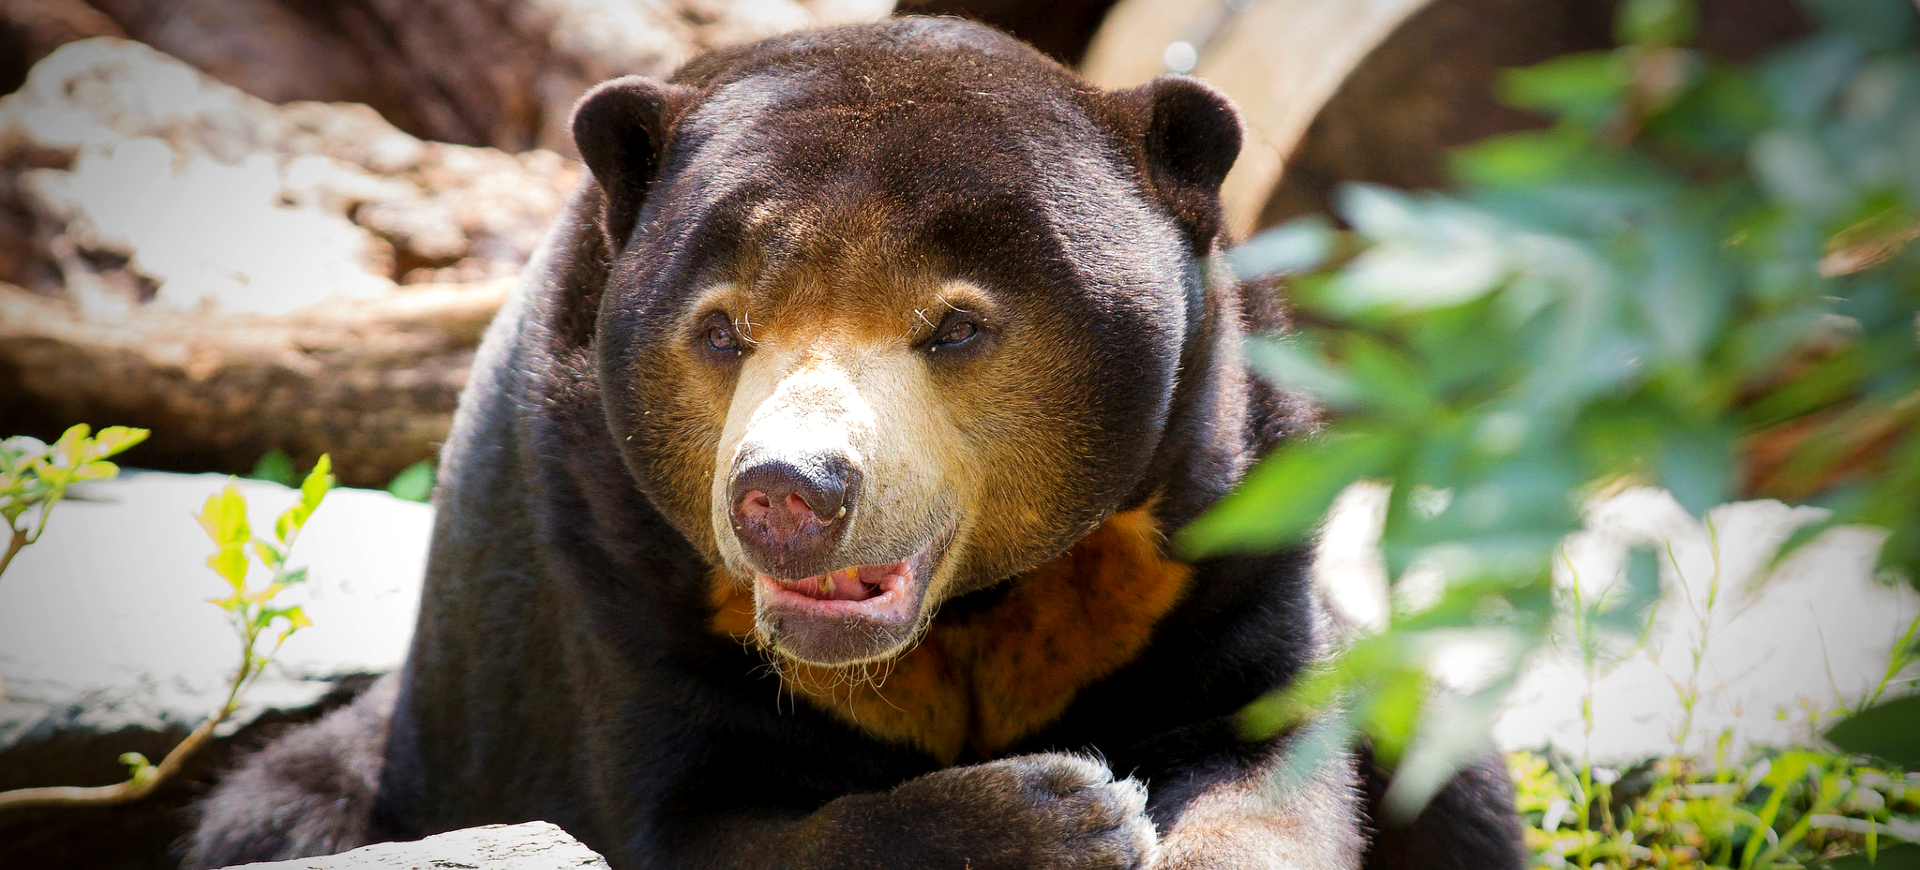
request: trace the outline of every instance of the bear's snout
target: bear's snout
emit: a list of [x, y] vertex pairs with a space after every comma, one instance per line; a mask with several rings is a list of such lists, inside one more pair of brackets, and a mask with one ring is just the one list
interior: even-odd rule
[[730, 487], [732, 524], [737, 539], [759, 567], [771, 575], [786, 579], [798, 579], [834, 569], [830, 560], [848, 524], [862, 475], [845, 457], [829, 453], [797, 460], [767, 459], [746, 464], [735, 473]]

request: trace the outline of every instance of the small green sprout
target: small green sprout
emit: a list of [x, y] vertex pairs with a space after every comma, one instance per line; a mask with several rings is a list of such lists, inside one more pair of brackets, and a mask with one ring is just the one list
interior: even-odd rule
[[54, 508], [74, 483], [117, 477], [120, 468], [108, 459], [144, 441], [149, 430], [118, 426], [102, 429], [96, 436], [85, 423], [68, 428], [52, 446], [28, 436], [16, 436], [0, 441], [0, 518], [4, 518], [11, 534], [4, 555], [0, 557], [0, 575], [19, 551], [41, 538]]

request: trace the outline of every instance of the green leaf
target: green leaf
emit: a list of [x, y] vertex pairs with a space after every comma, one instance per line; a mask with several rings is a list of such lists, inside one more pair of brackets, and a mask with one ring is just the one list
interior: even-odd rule
[[1400, 456], [1405, 446], [1400, 434], [1387, 431], [1358, 430], [1283, 445], [1252, 469], [1237, 490], [1177, 534], [1176, 547], [1192, 558], [1234, 550], [1270, 550], [1303, 540], [1338, 495], [1350, 482], [1383, 474]]
[[1549, 130], [1523, 132], [1487, 138], [1451, 152], [1448, 159], [1452, 175], [1474, 185], [1496, 186], [1536, 184], [1564, 176], [1585, 153], [1580, 138]]
[[1226, 254], [1226, 264], [1240, 280], [1247, 281], [1262, 279], [1277, 275], [1309, 271], [1321, 265], [1332, 251], [1335, 231], [1330, 222], [1317, 215], [1294, 220], [1261, 232]]
[[1787, 121], [1810, 128], [1818, 121], [1834, 97], [1864, 61], [1864, 53], [1858, 41], [1844, 34], [1823, 31], [1768, 58], [1761, 70], [1761, 80], [1779, 114]]
[[1431, 414], [1436, 400], [1428, 386], [1426, 373], [1432, 369], [1399, 348], [1364, 333], [1356, 332], [1348, 335], [1340, 349], [1350, 376], [1365, 399], [1353, 401], [1421, 415]]
[[399, 498], [422, 503], [430, 501], [435, 483], [435, 466], [431, 460], [420, 460], [405, 467], [394, 477], [387, 487], [389, 493]]
[[300, 485], [303, 519], [317, 509], [323, 498], [336, 482], [331, 472], [331, 463], [329, 454], [322, 454], [317, 461], [315, 466]]
[[285, 451], [275, 448], [262, 455], [247, 476], [254, 479], [277, 483], [290, 488], [298, 486], [299, 478], [293, 460]]
[[288, 571], [281, 577], [280, 584], [283, 586], [291, 586], [305, 581], [308, 577], [308, 568], [304, 567], [300, 567]]
[[1920, 29], [1920, 16], [1911, 0], [1799, 0], [1798, 4], [1826, 27], [1841, 31], [1868, 47], [1878, 50], [1903, 48], [1911, 43]]
[[94, 438], [94, 458], [104, 459], [116, 455], [141, 443], [147, 439], [150, 434], [148, 429], [120, 426], [111, 426], [102, 429]]
[[1375, 749], [1382, 761], [1389, 764], [1397, 763], [1415, 736], [1430, 692], [1430, 677], [1415, 659], [1370, 676], [1365, 683], [1363, 700], [1356, 705], [1366, 731], [1372, 736]]
[[1324, 662], [1316, 664], [1288, 686], [1269, 692], [1243, 708], [1236, 716], [1236, 731], [1246, 740], [1261, 740], [1271, 737], [1285, 729], [1341, 707], [1342, 695], [1355, 685], [1357, 674], [1373, 674], [1389, 666], [1402, 645], [1398, 636], [1368, 636]]
[[260, 538], [254, 538], [251, 545], [257, 558], [270, 569], [279, 569], [284, 559], [284, 553], [273, 543]]
[[1716, 427], [1676, 431], [1669, 434], [1659, 458], [1660, 482], [1693, 517], [1701, 517], [1712, 507], [1726, 502], [1731, 495], [1735, 470], [1732, 436], [1726, 429]]
[[12, 436], [0, 442], [0, 461], [5, 463], [4, 470], [17, 473], [25, 470], [45, 455], [49, 446], [38, 439], [27, 436]]
[[1697, 15], [1693, 3], [1688, 0], [1628, 0], [1619, 6], [1616, 15], [1616, 37], [1620, 42], [1641, 45], [1674, 46], [1683, 44], [1690, 40], [1697, 25]]
[[300, 486], [300, 499], [277, 518], [275, 524], [275, 537], [284, 544], [302, 527], [330, 490], [334, 483], [329, 455], [323, 454]]
[[156, 768], [144, 754], [137, 752], [126, 752], [118, 756], [118, 762], [127, 768], [129, 780], [136, 784], [143, 783], [154, 775]]
[[1632, 79], [1632, 68], [1621, 55], [1611, 52], [1590, 52], [1561, 56], [1533, 66], [1505, 71], [1501, 79], [1499, 91], [1505, 101], [1518, 107], [1538, 110], [1588, 127], [1597, 126], [1608, 118], [1624, 100]]
[[116, 477], [121, 469], [115, 464], [105, 460], [96, 459], [85, 463], [76, 469], [73, 476], [75, 482], [81, 481], [107, 479]]
[[1839, 748], [1851, 753], [1881, 758], [1907, 769], [1920, 769], [1920, 694], [1884, 702], [1848, 717], [1826, 732], [1826, 738]]
[[1840, 213], [1852, 192], [1849, 182], [1831, 154], [1808, 132], [1776, 129], [1756, 137], [1750, 147], [1750, 160], [1760, 186], [1776, 201], [1785, 206], [1805, 211], [1817, 220], [1825, 221]]
[[91, 430], [87, 424], [76, 424], [65, 431], [48, 452], [50, 456], [58, 467], [65, 469], [75, 467], [85, 460], [90, 443], [88, 436]]
[[1279, 338], [1260, 336], [1248, 340], [1247, 352], [1249, 366], [1278, 385], [1308, 393], [1325, 404], [1349, 409], [1359, 404], [1365, 394], [1349, 375], [1341, 371], [1322, 356], [1305, 347], [1297, 336]]
[[216, 544], [239, 546], [246, 544], [251, 538], [244, 498], [235, 484], [230, 481], [219, 493], [208, 497], [201, 512], [197, 517], [203, 529]]
[[1660, 555], [1650, 548], [1635, 548], [1628, 555], [1624, 573], [1625, 584], [1618, 594], [1601, 603], [1600, 611], [1594, 619], [1595, 626], [1619, 635], [1633, 635], [1643, 628], [1650, 613], [1661, 597], [1658, 566]]
[[1514, 264], [1487, 227], [1470, 227], [1458, 221], [1434, 239], [1390, 239], [1377, 244], [1354, 259], [1335, 279], [1332, 298], [1344, 312], [1358, 312], [1377, 307], [1396, 312], [1418, 312], [1458, 305], [1489, 294], [1510, 276]]
[[223, 543], [206, 559], [206, 564], [231, 585], [237, 593], [244, 588], [246, 575], [250, 565], [244, 549], [240, 544]]
[[1494, 722], [1515, 679], [1509, 674], [1462, 698], [1440, 697], [1424, 705], [1420, 730], [1397, 767], [1382, 802], [1384, 811], [1395, 820], [1411, 821], [1463, 766], [1487, 750]]

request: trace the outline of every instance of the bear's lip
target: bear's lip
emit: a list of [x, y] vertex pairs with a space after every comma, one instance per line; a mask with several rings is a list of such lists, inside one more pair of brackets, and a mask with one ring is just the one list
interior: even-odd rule
[[[832, 666], [883, 659], [910, 645], [925, 620], [930, 582], [953, 540], [955, 526], [952, 520], [917, 552], [902, 561], [848, 566], [823, 575], [794, 579], [780, 579], [759, 571], [753, 573], [756, 630], [770, 647], [786, 657], [815, 665]], [[823, 579], [831, 578], [831, 592]]]
[[912, 621], [917, 614], [919, 596], [914, 594], [922, 559], [915, 558], [891, 563], [851, 566], [822, 575], [794, 580], [783, 580], [764, 574], [755, 574], [764, 605], [805, 613], [845, 617], [851, 616], [894, 625]]

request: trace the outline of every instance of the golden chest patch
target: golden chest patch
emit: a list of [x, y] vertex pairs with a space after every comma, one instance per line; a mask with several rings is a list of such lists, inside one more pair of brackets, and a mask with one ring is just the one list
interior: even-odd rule
[[[992, 607], [955, 619], [937, 619], [920, 644], [888, 663], [868, 666], [869, 672], [854, 679], [846, 670], [783, 662], [782, 678], [787, 690], [877, 736], [912, 744], [951, 764], [966, 748], [988, 756], [1058, 719], [1081, 689], [1118, 669], [1139, 654], [1161, 617], [1180, 600], [1192, 569], [1164, 556], [1160, 531], [1146, 509], [1116, 514], [1065, 553], [1026, 574]], [[736, 582], [717, 583], [714, 629], [740, 638], [753, 632], [753, 594]]]

